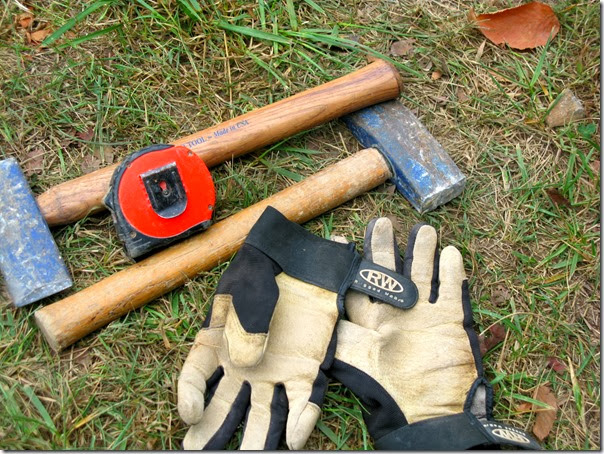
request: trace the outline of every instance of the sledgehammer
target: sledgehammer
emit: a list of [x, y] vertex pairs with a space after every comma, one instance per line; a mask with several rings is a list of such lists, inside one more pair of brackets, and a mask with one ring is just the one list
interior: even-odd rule
[[[85, 289], [62, 300], [38, 310], [35, 314], [35, 320], [52, 349], [59, 351], [106, 324], [181, 285], [202, 271], [211, 269], [234, 254], [244, 241], [250, 229], [267, 206], [273, 206], [294, 222], [303, 223], [357, 196], [370, 190], [392, 178], [398, 190], [406, 190], [403, 179], [395, 176], [404, 174], [407, 167], [426, 166], [428, 160], [432, 173], [431, 178], [441, 186], [453, 186], [455, 180], [463, 177], [448, 155], [440, 148], [420, 149], [404, 137], [419, 131], [404, 131], [405, 124], [398, 124], [401, 139], [393, 140], [394, 135], [388, 135], [385, 143], [377, 143], [378, 148], [365, 149], [321, 171], [294, 185], [211, 226], [208, 230], [160, 252]], [[393, 132], [398, 125], [392, 124]], [[378, 134], [374, 140], [380, 142]]]
[[[70, 286], [71, 279], [48, 227], [70, 223], [104, 209], [103, 200], [109, 188], [109, 183], [117, 165], [107, 167], [55, 186], [34, 199], [26, 180], [14, 159], [0, 161], [0, 272], [4, 277], [9, 294], [16, 306], [22, 306], [52, 295]], [[385, 61], [378, 60], [347, 75], [187, 136], [174, 140], [172, 144], [185, 146], [200, 156], [209, 167], [265, 146], [348, 113], [399, 96], [402, 82], [395, 68]]]

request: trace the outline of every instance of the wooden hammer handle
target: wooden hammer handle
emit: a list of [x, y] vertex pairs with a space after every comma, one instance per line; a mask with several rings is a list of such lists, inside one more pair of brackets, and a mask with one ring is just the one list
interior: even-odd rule
[[[385, 61], [379, 60], [345, 76], [212, 127], [172, 142], [176, 145], [184, 145], [196, 152], [209, 167], [257, 149], [361, 108], [397, 97], [401, 89], [401, 79], [395, 68]], [[113, 165], [55, 186], [36, 198], [43, 215], [50, 226], [66, 224], [81, 219], [90, 213], [104, 210], [102, 201], [108, 190], [111, 177], [117, 165]]]
[[202, 271], [211, 269], [221, 262], [230, 258], [242, 244], [250, 230], [267, 206], [273, 206], [293, 222], [302, 223], [319, 215], [381, 184], [391, 177], [391, 171], [386, 161], [376, 149], [369, 148], [341, 161], [298, 183], [211, 226], [208, 230], [158, 253], [87, 288], [64, 299], [44, 307], [35, 312], [35, 320], [49, 344], [55, 351], [59, 351], [106, 324], [181, 285]]

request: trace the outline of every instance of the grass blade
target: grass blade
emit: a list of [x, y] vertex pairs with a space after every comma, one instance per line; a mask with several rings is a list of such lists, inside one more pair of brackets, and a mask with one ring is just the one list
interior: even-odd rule
[[288, 15], [291, 29], [294, 30], [298, 30], [298, 23], [295, 8], [292, 0], [286, 0], [286, 8]]
[[92, 40], [104, 35], [108, 34], [122, 27], [122, 24], [117, 24], [112, 26], [111, 26], [104, 29], [93, 32], [81, 37], [76, 38], [58, 46], [57, 47], [58, 49], [62, 49], [66, 47], [73, 47], [83, 43], [84, 42]]
[[322, 7], [312, 0], [302, 0], [306, 3], [312, 8], [319, 12], [323, 14], [326, 14]]
[[283, 86], [287, 90], [289, 90], [289, 86], [285, 80], [269, 65], [254, 54], [249, 51], [245, 53], [259, 66], [276, 78]]
[[284, 44], [290, 44], [290, 40], [282, 36], [251, 28], [247, 27], [233, 25], [221, 20], [217, 22], [217, 26], [225, 30], [263, 40]]
[[43, 41], [43, 45], [47, 46], [58, 39], [64, 34], [84, 19], [95, 11], [104, 6], [112, 4], [114, 0], [102, 0], [94, 3], [83, 11], [78, 14], [74, 17], [66, 22], [65, 24], [50, 35]]
[[25, 393], [28, 397], [44, 421], [46, 427], [53, 432], [56, 433], [57, 431], [56, 427], [46, 409], [42, 403], [36, 395], [33, 390], [30, 386], [24, 386], [23, 389]]

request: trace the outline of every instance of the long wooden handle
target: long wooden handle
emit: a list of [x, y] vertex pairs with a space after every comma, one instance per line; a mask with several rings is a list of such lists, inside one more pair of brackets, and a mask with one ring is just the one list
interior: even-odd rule
[[211, 269], [221, 262], [230, 258], [242, 244], [251, 228], [268, 205], [280, 210], [291, 221], [302, 223], [319, 215], [381, 184], [391, 177], [390, 169], [386, 161], [376, 149], [371, 148], [359, 152], [282, 191], [215, 224], [205, 231], [185, 241], [160, 252], [85, 289], [62, 300], [44, 307], [35, 312], [35, 320], [49, 344], [55, 351], [59, 351], [106, 324], [181, 285], [202, 271]]
[[[212, 127], [172, 142], [173, 144], [187, 146], [199, 155], [209, 167], [257, 149], [361, 108], [397, 97], [401, 89], [401, 79], [395, 68], [385, 61], [378, 60], [345, 76]], [[116, 164], [55, 186], [37, 197], [37, 202], [49, 226], [66, 224], [81, 219], [90, 213], [105, 209], [102, 201], [108, 190], [110, 180]]]

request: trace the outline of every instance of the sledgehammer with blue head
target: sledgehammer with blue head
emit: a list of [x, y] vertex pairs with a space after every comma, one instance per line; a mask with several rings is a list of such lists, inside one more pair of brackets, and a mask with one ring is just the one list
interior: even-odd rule
[[413, 207], [422, 213], [430, 211], [460, 195], [465, 185], [466, 178], [441, 145], [413, 113], [397, 100], [381, 103], [365, 108], [343, 118], [344, 122], [363, 146], [379, 148], [389, 162], [393, 171], [392, 181]]
[[[355, 129], [371, 131], [374, 145], [322, 170], [306, 179], [211, 226], [207, 230], [147, 258], [77, 293], [35, 312], [36, 322], [52, 348], [58, 351], [123, 315], [182, 285], [200, 272], [209, 270], [231, 257], [241, 246], [251, 228], [268, 206], [272, 206], [293, 222], [303, 223], [390, 180], [394, 181], [401, 192], [406, 191], [410, 194], [418, 194], [423, 207], [433, 207], [459, 193], [463, 187], [464, 177], [443, 150], [434, 146], [434, 140], [400, 103], [396, 103], [379, 113], [382, 124], [389, 124], [389, 130], [359, 125]], [[415, 175], [421, 176], [418, 186]], [[392, 115], [391, 123], [387, 115]]]

